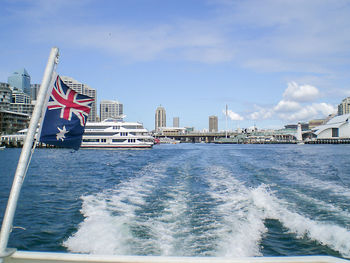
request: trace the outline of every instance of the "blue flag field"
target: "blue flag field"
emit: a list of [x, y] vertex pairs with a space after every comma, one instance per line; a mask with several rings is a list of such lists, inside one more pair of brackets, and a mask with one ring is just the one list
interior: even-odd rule
[[82, 137], [87, 119], [91, 109], [91, 105], [94, 99], [85, 95], [80, 94], [70, 88], [62, 81], [57, 74], [48, 103], [44, 119], [42, 123], [41, 133], [39, 141], [47, 144], [65, 148], [72, 148], [76, 150], [80, 147], [82, 141]]

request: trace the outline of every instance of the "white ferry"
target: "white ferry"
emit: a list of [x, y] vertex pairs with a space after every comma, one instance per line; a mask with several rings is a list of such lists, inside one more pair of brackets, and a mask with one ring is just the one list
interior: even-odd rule
[[82, 141], [81, 148], [151, 148], [154, 143], [154, 138], [148, 134], [148, 130], [144, 128], [142, 124], [137, 122], [125, 122], [121, 119], [107, 119], [101, 122], [91, 122], [86, 124], [85, 130]]

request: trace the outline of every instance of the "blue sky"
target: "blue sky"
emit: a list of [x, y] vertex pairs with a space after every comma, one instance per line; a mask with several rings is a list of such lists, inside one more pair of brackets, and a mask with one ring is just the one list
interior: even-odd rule
[[140, 121], [151, 131], [154, 127], [154, 117], [157, 106], [162, 105], [166, 109], [168, 126], [172, 126], [172, 117], [179, 117], [181, 126], [194, 127], [199, 130], [208, 128], [208, 116], [218, 115], [220, 131], [225, 129], [225, 116], [223, 112], [227, 103], [229, 110], [229, 128], [250, 127], [256, 124], [258, 128], [280, 128], [284, 125], [326, 116], [334, 111], [343, 98], [350, 96], [350, 1], [346, 0], [248, 0], [244, 1], [208, 0], [180, 0], [76, 1], [72, 0], [42, 1], [15, 1], [0, 0], [0, 82], [6, 82], [9, 75], [19, 68], [25, 67], [32, 78], [32, 83], [40, 83], [51, 47], [56, 46], [60, 49], [60, 62], [57, 70], [59, 74], [69, 76], [96, 89], [99, 101], [105, 99], [117, 100], [123, 103], [127, 121]]

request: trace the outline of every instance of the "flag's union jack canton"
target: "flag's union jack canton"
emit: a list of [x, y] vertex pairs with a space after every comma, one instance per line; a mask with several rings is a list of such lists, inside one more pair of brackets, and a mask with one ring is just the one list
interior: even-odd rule
[[52, 90], [51, 96], [50, 96], [41, 130], [40, 141], [47, 144], [68, 148], [79, 149], [82, 139], [86, 122], [91, 109], [91, 105], [94, 99], [78, 93], [65, 85], [57, 74]]

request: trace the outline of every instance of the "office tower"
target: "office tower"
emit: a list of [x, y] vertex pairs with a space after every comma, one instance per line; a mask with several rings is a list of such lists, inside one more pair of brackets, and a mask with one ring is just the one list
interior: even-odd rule
[[111, 118], [117, 119], [122, 117], [123, 113], [123, 104], [117, 101], [105, 100], [100, 102], [100, 121], [102, 121], [106, 119]]
[[87, 121], [94, 122], [96, 121], [97, 114], [96, 110], [97, 94], [96, 89], [94, 89], [87, 85], [79, 82], [76, 80], [70, 77], [66, 76], [60, 76], [63, 82], [69, 87], [81, 94], [86, 95], [94, 99], [94, 101], [92, 104], [90, 113]]
[[37, 99], [37, 97], [39, 93], [39, 91], [41, 84], [31, 84], [30, 86], [31, 90], [30, 97], [31, 95], [31, 100], [34, 101], [38, 100]]
[[338, 106], [338, 115], [342, 115], [350, 113], [350, 97], [348, 97], [344, 99], [343, 100]]
[[30, 96], [30, 79], [31, 79], [27, 71], [23, 68], [19, 70], [14, 72], [12, 76], [8, 77], [8, 83], [11, 87], [16, 88], [19, 90], [21, 90], [25, 93]]
[[173, 127], [179, 127], [179, 117], [174, 117], [173, 120]]
[[218, 132], [218, 117], [216, 116], [209, 116], [209, 132]]
[[165, 107], [160, 106], [158, 107], [157, 107], [155, 115], [155, 129], [156, 131], [160, 129], [158, 128], [165, 127], [166, 127], [166, 112], [164, 108]]

